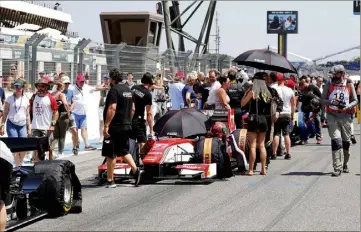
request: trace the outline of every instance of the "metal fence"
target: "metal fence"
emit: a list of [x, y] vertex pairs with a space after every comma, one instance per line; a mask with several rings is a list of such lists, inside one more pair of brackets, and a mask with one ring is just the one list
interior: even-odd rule
[[209, 54], [201, 55], [193, 54], [192, 51], [184, 52], [179, 52], [171, 50], [161, 51], [156, 47], [142, 47], [130, 46], [126, 44], [103, 44], [95, 43], [89, 40], [71, 41], [61, 41], [50, 38], [43, 35], [34, 34], [30, 36], [4, 35], [0, 33], [0, 76], [4, 77], [13, 76], [18, 76], [23, 77], [30, 83], [34, 83], [38, 76], [40, 71], [44, 71], [47, 75], [52, 76], [61, 72], [65, 72], [73, 81], [78, 73], [86, 74], [91, 84], [100, 84], [103, 75], [107, 73], [112, 68], [119, 67], [125, 72], [131, 72], [136, 80], [140, 78], [145, 72], [157, 73], [161, 73], [165, 76], [180, 71], [186, 73], [193, 71], [199, 71], [206, 72], [212, 69], [217, 69], [220, 71], [224, 71], [229, 68], [232, 64], [233, 57], [226, 55], [221, 55]]
[[[303, 64], [298, 66], [296, 65], [297, 71], [298, 69], [298, 75], [300, 76], [305, 75], [320, 76], [326, 78], [332, 66], [318, 65], [312, 62], [306, 62]], [[351, 75], [359, 75], [360, 70], [351, 69], [347, 69], [347, 65], [345, 65], [346, 71], [348, 73]]]

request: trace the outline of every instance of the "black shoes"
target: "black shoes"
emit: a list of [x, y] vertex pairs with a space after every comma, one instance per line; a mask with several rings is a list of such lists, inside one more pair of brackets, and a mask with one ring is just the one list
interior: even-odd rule
[[347, 165], [344, 165], [343, 168], [343, 172], [345, 173], [349, 173], [350, 172]]
[[106, 183], [106, 187], [109, 188], [116, 188], [116, 185], [114, 181], [115, 180], [109, 181], [109, 179]]
[[357, 144], [357, 143], [356, 139], [354, 135], [351, 135], [351, 140], [352, 144]]
[[139, 167], [134, 175], [135, 183], [135, 187], [139, 186], [139, 184], [140, 184], [142, 180], [142, 176], [144, 173], [144, 171], [139, 169]]
[[284, 158], [288, 160], [292, 159], [291, 158], [291, 155], [290, 154], [286, 154]]

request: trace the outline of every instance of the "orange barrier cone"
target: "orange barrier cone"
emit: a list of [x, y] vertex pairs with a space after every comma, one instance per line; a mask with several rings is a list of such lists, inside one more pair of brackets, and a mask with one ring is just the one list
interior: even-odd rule
[[359, 125], [361, 122], [360, 109], [360, 105], [357, 105], [356, 109], [357, 121]]

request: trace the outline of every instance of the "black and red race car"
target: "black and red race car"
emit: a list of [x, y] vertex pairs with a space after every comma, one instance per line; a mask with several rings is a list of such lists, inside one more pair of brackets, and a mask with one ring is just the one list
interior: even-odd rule
[[24, 225], [47, 215], [54, 216], [60, 216], [65, 215], [71, 212], [79, 214], [82, 210], [82, 195], [80, 182], [75, 172], [75, 165], [71, 162], [67, 160], [45, 160], [45, 153], [49, 148], [49, 141], [48, 137], [32, 138], [16, 138], [0, 137], [0, 140], [14, 153], [32, 151], [37, 151], [41, 161], [33, 165], [14, 168], [10, 186], [10, 193], [8, 197], [5, 201], [7, 216], [7, 224], [6, 231], [12, 231]]
[[[147, 177], [154, 179], [210, 179], [217, 176], [217, 164], [209, 161], [201, 163], [190, 163], [191, 159], [195, 152], [195, 147], [200, 138], [177, 138], [167, 137], [165, 138], [160, 138], [156, 140], [152, 139], [147, 142], [148, 151], [145, 156], [141, 159], [141, 168], [143, 168]], [[236, 130], [234, 120], [234, 110], [204, 110], [203, 113], [209, 117], [212, 123], [218, 122], [222, 122], [228, 127], [227, 142], [227, 150], [232, 162], [232, 167], [238, 167], [243, 169], [248, 168], [247, 158], [244, 152], [245, 151], [247, 130]], [[117, 158], [114, 174], [115, 179], [127, 179], [131, 178], [131, 169], [128, 164], [124, 163], [121, 158]], [[107, 167], [105, 160], [102, 164], [98, 166], [98, 176], [102, 179], [106, 180]], [[235, 130], [239, 136], [234, 135]]]

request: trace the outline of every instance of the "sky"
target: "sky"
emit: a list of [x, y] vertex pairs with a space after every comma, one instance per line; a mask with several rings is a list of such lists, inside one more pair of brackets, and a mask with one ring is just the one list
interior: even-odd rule
[[[220, 53], [230, 55], [235, 57], [245, 51], [270, 46], [277, 47], [277, 34], [270, 35], [266, 34], [266, 11], [298, 11], [298, 34], [288, 35], [288, 52], [314, 59], [360, 45], [360, 16], [353, 15], [353, 8], [352, 1], [218, 1], [216, 10], [219, 16], [220, 38]], [[99, 13], [106, 12], [145, 11], [156, 12], [156, 1], [58, 1], [65, 12], [71, 14], [73, 23], [69, 26], [69, 30], [79, 32], [79, 36], [103, 43]], [[209, 3], [205, 2], [186, 26], [184, 30], [193, 36], [198, 37], [206, 12]], [[361, 50], [357, 49], [325, 60], [348, 60], [359, 56]], [[166, 47], [165, 34], [163, 31], [160, 49], [165, 51]], [[194, 50], [195, 44], [186, 40], [186, 50]], [[189, 5], [191, 1], [180, 1], [181, 10]], [[290, 61], [302, 61], [302, 59], [289, 55]], [[215, 48], [214, 36], [210, 40], [210, 49]], [[177, 36], [173, 35], [174, 43], [177, 48]], [[215, 22], [211, 33], [215, 35]]]

